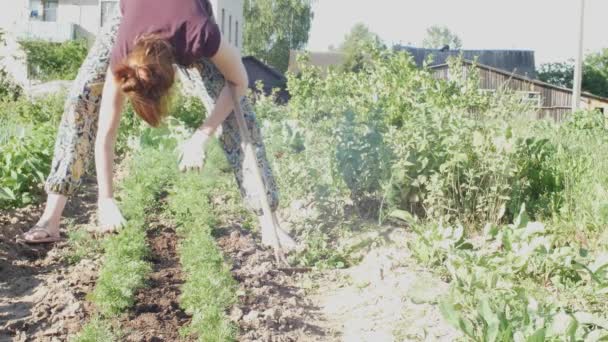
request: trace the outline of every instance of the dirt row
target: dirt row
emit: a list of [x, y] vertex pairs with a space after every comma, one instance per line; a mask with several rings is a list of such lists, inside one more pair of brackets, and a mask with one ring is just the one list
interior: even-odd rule
[[157, 341], [194, 341], [195, 339], [187, 337], [181, 338], [179, 332], [181, 328], [188, 325], [192, 319], [179, 306], [180, 287], [184, 282], [177, 253], [178, 238], [174, 226], [160, 215], [155, 215], [149, 220], [147, 234], [148, 244], [151, 249], [149, 259], [152, 265], [152, 271], [149, 275], [147, 286], [137, 292], [135, 306], [119, 319], [124, 341], [136, 342]]
[[232, 270], [233, 276], [240, 284], [238, 304], [234, 306], [230, 314], [232, 319], [239, 327], [239, 341], [332, 341], [333, 339], [323, 327], [325, 319], [319, 309], [308, 297], [305, 291], [298, 286], [302, 274], [277, 269], [273, 262], [274, 258], [271, 250], [259, 247], [258, 240], [248, 231], [244, 230], [238, 225], [224, 227], [225, 234], [218, 239], [218, 244], [225, 254], [232, 262]]

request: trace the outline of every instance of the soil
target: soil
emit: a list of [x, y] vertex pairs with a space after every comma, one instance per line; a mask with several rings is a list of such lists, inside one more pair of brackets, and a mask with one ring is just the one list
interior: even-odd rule
[[[74, 265], [68, 264], [62, 257], [64, 250], [69, 247], [65, 241], [54, 244], [32, 246], [16, 242], [16, 237], [28, 230], [39, 218], [43, 208], [39, 205], [0, 213], [0, 341], [65, 341], [69, 335], [77, 332], [87, 318], [91, 308], [84, 296], [93, 289], [99, 263], [98, 260], [86, 259]], [[86, 179], [78, 195], [71, 200], [66, 208], [65, 216], [73, 221], [75, 229], [84, 228], [93, 220], [95, 211], [95, 188], [92, 180]], [[66, 229], [61, 229], [62, 237], [66, 237]]]
[[334, 340], [323, 327], [324, 317], [320, 310], [306, 295], [305, 291], [298, 287], [298, 282], [302, 275], [297, 272], [281, 271], [274, 266], [274, 257], [272, 251], [262, 247], [258, 244], [251, 233], [236, 225], [223, 230], [227, 233], [218, 239], [218, 244], [228, 258], [232, 260], [232, 275], [240, 284], [238, 303], [233, 308], [230, 314], [231, 318], [239, 327], [238, 341], [330, 341]]
[[[276, 269], [272, 251], [261, 246], [259, 237], [242, 228], [238, 222], [229, 222], [218, 228], [218, 243], [232, 267], [232, 274], [239, 284], [237, 303], [228, 314], [238, 328], [238, 341], [383, 341], [453, 341], [461, 336], [443, 320], [437, 306], [438, 299], [447, 291], [447, 284], [418, 266], [404, 243], [414, 237], [405, 230], [375, 231], [372, 237], [363, 235], [345, 244], [365, 245], [366, 241], [374, 241], [367, 250], [362, 251], [363, 261], [350, 269], [308, 272], [303, 269]], [[93, 290], [101, 261], [100, 255], [94, 255], [70, 265], [63, 256], [69, 247], [66, 241], [51, 245], [31, 246], [15, 243], [15, 237], [30, 228], [41, 214], [42, 206], [32, 206], [28, 208], [0, 213], [0, 341], [66, 341], [89, 320], [95, 309], [85, 298]], [[151, 248], [150, 260], [153, 270], [147, 287], [137, 293], [134, 307], [118, 319], [123, 333], [122, 341], [190, 341], [189, 337], [180, 337], [179, 330], [190, 323], [190, 317], [180, 309], [178, 302], [183, 278], [176, 250], [177, 238], [174, 226], [160, 215], [153, 213], [149, 220], [148, 241]], [[66, 212], [70, 229], [86, 229], [94, 227], [96, 192], [93, 180], [88, 179], [75, 199], [71, 200]]]
[[151, 254], [150, 260], [154, 269], [149, 276], [148, 286], [140, 290], [136, 297], [136, 303], [133, 309], [121, 319], [121, 327], [125, 335], [122, 340], [135, 342], [172, 341], [190, 341], [195, 339], [185, 338], [180, 338], [179, 331], [181, 327], [189, 325], [191, 318], [179, 306], [180, 287], [184, 282], [176, 249], [178, 240], [174, 226], [160, 217], [154, 217], [149, 224], [147, 233]]
[[415, 238], [412, 234], [402, 229], [389, 228], [382, 231], [379, 227], [377, 231], [357, 236], [346, 244], [355, 245], [369, 244], [369, 249], [362, 251], [363, 259], [359, 264], [348, 269], [328, 271], [318, 274], [313, 274], [303, 281], [301, 287], [309, 289], [313, 303], [317, 303], [325, 317], [329, 317], [326, 328], [334, 335], [340, 336], [340, 341], [455, 341], [461, 335], [443, 319], [437, 304], [441, 296], [447, 293], [448, 285], [439, 278], [420, 267], [412, 257], [406, 244], [409, 239]]

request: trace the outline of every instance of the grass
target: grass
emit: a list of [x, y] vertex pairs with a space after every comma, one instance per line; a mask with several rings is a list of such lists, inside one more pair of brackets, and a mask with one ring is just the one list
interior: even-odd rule
[[216, 214], [210, 201], [210, 196], [219, 185], [227, 178], [223, 177], [220, 164], [226, 161], [221, 158], [218, 145], [214, 144], [208, 154], [205, 168], [202, 174], [192, 173], [187, 174], [177, 180], [169, 198], [169, 207], [175, 221], [178, 225], [178, 233], [181, 239], [179, 246], [180, 261], [185, 275], [185, 282], [181, 290], [182, 294], [180, 305], [186, 312], [192, 315], [192, 324], [183, 330], [183, 334], [195, 334], [200, 341], [234, 341], [236, 330], [227, 316], [227, 310], [235, 302], [236, 284], [212, 235], [214, 228], [217, 224]]

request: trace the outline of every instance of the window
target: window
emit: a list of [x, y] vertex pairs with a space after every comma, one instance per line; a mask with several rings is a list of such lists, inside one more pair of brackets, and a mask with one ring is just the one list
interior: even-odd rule
[[235, 46], [238, 47], [239, 41], [239, 24], [238, 19], [235, 24]]
[[225, 28], [225, 9], [222, 9], [221, 24], [221, 32], [223, 35], [225, 31], [224, 26]]
[[118, 1], [102, 1], [101, 4], [101, 26], [103, 26], [111, 19], [113, 14], [116, 9], [117, 11]]
[[522, 103], [531, 105], [535, 108], [540, 108], [542, 104], [542, 100], [540, 92], [520, 92], [521, 96]]
[[229, 42], [232, 43], [232, 15], [230, 15], [229, 18]]
[[42, 13], [41, 8], [42, 10], [42, 5], [41, 0], [30, 0], [30, 18], [37, 19], [39, 20], [42, 19]]
[[59, 0], [45, 0], [43, 3], [43, 21], [51, 22], [55, 22], [57, 21], [58, 1]]

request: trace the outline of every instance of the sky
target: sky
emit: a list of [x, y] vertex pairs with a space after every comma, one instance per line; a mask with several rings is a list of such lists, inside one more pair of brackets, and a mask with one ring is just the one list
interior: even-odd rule
[[[389, 45], [400, 43], [420, 47], [426, 34], [426, 28], [433, 25], [446, 26], [460, 37], [465, 49], [512, 49], [535, 50], [536, 64], [561, 61], [574, 57], [577, 51], [579, 0], [313, 0], [314, 17], [307, 49], [311, 51], [326, 51], [330, 45], [339, 46], [345, 36], [356, 23], [361, 22], [378, 35]], [[608, 0], [586, 0], [584, 48], [586, 52], [593, 52], [608, 47]]]

